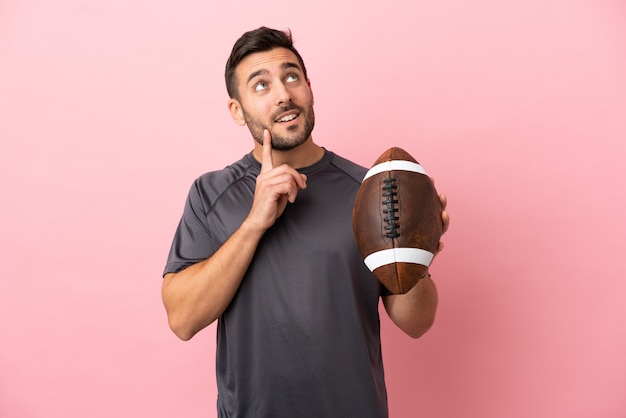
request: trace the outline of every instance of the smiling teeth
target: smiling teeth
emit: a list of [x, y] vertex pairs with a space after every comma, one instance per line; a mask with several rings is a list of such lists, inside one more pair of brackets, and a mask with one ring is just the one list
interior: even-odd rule
[[295, 114], [291, 114], [279, 119], [278, 122], [287, 122], [292, 120], [296, 118], [298, 116]]

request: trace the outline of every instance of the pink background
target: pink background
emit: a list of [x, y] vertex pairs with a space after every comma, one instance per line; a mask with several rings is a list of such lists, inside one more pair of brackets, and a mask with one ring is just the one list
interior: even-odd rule
[[368, 166], [384, 149], [394, 145], [409, 150], [435, 178], [439, 190], [448, 194], [452, 226], [444, 241], [447, 247], [431, 268], [440, 292], [440, 311], [433, 330], [417, 341], [404, 336], [383, 317], [383, 345], [392, 417], [626, 417], [626, 293], [624, 241], [626, 126], [626, 6], [620, 0], [463, 1], [305, 2], [94, 0], [37, 1], [3, 0], [0, 4], [0, 173], [2, 181], [0, 324], [0, 416], [5, 417], [215, 417], [214, 325], [184, 344], [169, 331], [160, 298], [161, 272], [190, 182], [205, 171], [220, 168], [246, 153], [252, 145], [247, 129], [234, 125], [227, 111], [222, 69], [233, 42], [242, 32], [263, 25], [292, 29], [308, 67], [316, 100], [317, 126], [313, 134], [317, 143]]

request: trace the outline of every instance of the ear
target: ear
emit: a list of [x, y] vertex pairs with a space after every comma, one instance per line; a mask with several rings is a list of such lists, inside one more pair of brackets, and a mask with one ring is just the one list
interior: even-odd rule
[[227, 105], [232, 117], [236, 124], [242, 126], [246, 125], [242, 107], [239, 101], [231, 98], [228, 101]]

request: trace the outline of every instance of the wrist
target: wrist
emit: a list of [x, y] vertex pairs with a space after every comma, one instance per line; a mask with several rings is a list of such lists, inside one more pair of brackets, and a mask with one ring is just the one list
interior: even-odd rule
[[248, 216], [242, 223], [239, 228], [240, 232], [246, 236], [253, 238], [261, 238], [268, 228], [265, 224], [256, 221]]

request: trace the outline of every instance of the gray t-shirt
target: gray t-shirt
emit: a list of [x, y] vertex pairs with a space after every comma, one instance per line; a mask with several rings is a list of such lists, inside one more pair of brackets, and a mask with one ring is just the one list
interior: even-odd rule
[[[379, 296], [387, 292], [365, 266], [353, 238], [351, 216], [354, 199], [362, 178], [367, 170], [326, 150], [323, 158], [312, 166], [298, 170], [308, 175], [307, 188], [299, 192], [295, 203], [288, 205], [284, 213], [265, 234], [233, 300], [218, 321], [216, 366], [218, 390], [219, 417], [291, 418], [298, 417], [326, 418], [339, 417], [379, 418], [387, 416], [387, 399], [382, 362], [378, 308]], [[260, 164], [249, 154], [223, 170], [207, 173], [196, 180], [191, 188], [182, 218], [175, 235], [164, 273], [177, 272], [212, 255], [240, 225], [250, 211]]]

